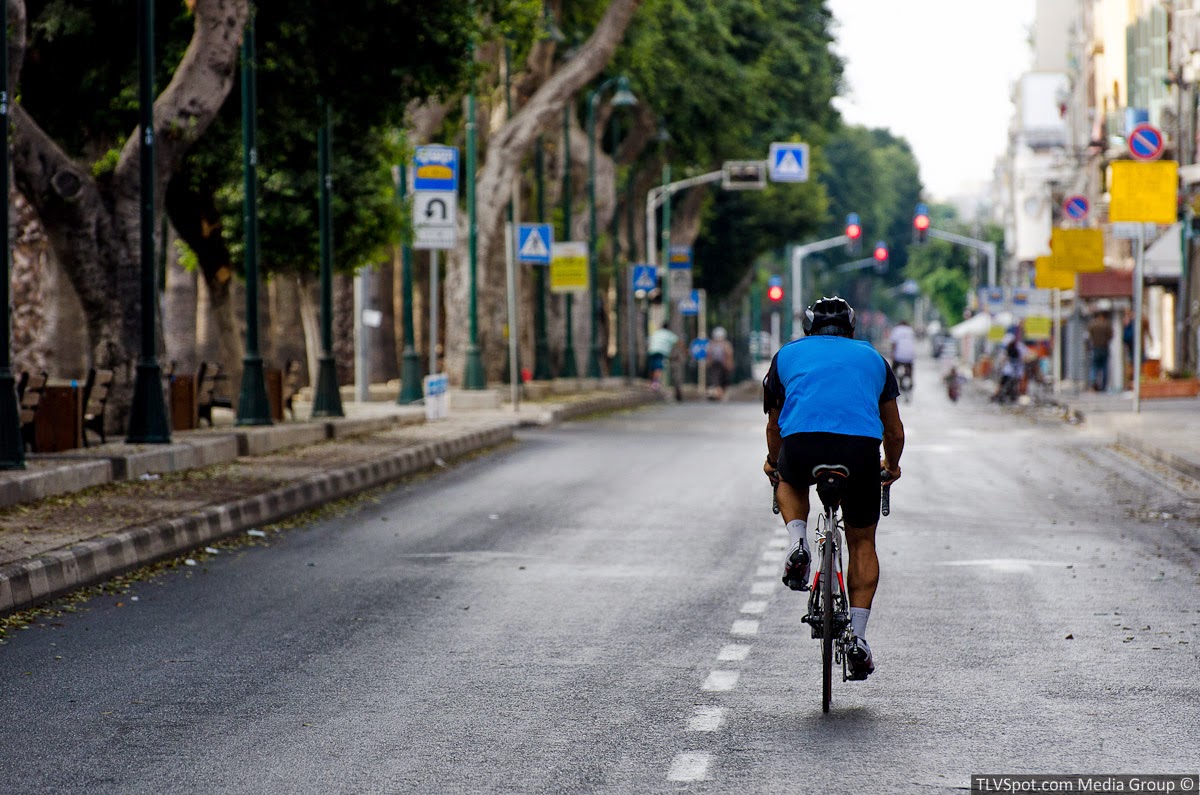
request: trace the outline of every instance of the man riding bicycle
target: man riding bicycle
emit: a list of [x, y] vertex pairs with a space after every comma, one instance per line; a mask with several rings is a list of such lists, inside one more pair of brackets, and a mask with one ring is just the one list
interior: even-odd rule
[[916, 338], [915, 331], [909, 323], [902, 319], [892, 329], [889, 336], [891, 347], [892, 370], [905, 388], [911, 390], [914, 382], [914, 364], [916, 348]]
[[[899, 390], [896, 377], [886, 360], [867, 342], [854, 340], [855, 312], [844, 298], [821, 298], [807, 309], [802, 323], [806, 336], [788, 343], [778, 350], [763, 381], [767, 448], [764, 470], [776, 490], [776, 499], [791, 542], [784, 564], [783, 582], [794, 590], [808, 590], [810, 558], [806, 528], [814, 466], [826, 464], [844, 465], [851, 471], [842, 508], [849, 551], [849, 604], [855, 643], [847, 652], [851, 679], [864, 679], [876, 669], [864, 635], [880, 571], [874, 540], [880, 509], [880, 467], [887, 472], [883, 483], [893, 483], [901, 474], [899, 463], [904, 444], [904, 430], [896, 400]], [[881, 462], [879, 451], [882, 442], [884, 456]]]

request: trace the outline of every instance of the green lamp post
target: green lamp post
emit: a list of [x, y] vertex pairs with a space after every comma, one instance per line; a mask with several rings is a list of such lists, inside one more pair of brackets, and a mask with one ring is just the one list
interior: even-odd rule
[[140, 236], [141, 288], [141, 354], [136, 369], [136, 377], [127, 438], [128, 443], [171, 443], [160, 367], [156, 357], [155, 301], [156, 297], [154, 207], [154, 29], [153, 0], [142, 0], [141, 6], [139, 40], [140, 180], [141, 189]]
[[[572, 182], [571, 178], [572, 162], [570, 146], [570, 120], [571, 108], [569, 104], [564, 108], [563, 121], [563, 145], [564, 156], [562, 202], [563, 228], [563, 241], [571, 240], [572, 216]], [[565, 295], [565, 341], [564, 360], [561, 375], [567, 378], [574, 378], [578, 376], [578, 372], [574, 347], [573, 330], [573, 312], [574, 294], [569, 292]]]
[[622, 76], [607, 79], [588, 95], [587, 131], [589, 152], [588, 175], [588, 186], [590, 221], [588, 247], [590, 330], [590, 345], [587, 372], [588, 377], [600, 378], [602, 374], [600, 362], [603, 356], [600, 346], [598, 331], [598, 320], [600, 309], [598, 290], [596, 239], [598, 234], [596, 212], [595, 189], [595, 122], [596, 108], [603, 93], [613, 85], [617, 89], [611, 101], [613, 107], [629, 107], [637, 104], [637, 99], [629, 89], [628, 80]]
[[476, 101], [473, 87], [467, 98], [466, 147], [466, 199], [468, 214], [469, 308], [469, 339], [467, 347], [463, 387], [469, 390], [481, 390], [485, 388], [486, 382], [478, 340], [477, 234], [476, 201]]
[[[0, 225], [0, 254], [3, 258], [3, 272], [0, 276], [0, 332], [3, 338], [0, 342], [0, 469], [12, 470], [25, 468], [24, 445], [20, 430], [19, 407], [11, 365], [11, 244], [8, 225], [10, 188], [9, 167], [9, 131], [7, 77], [0, 86], [0, 125], [3, 131], [0, 135], [0, 168], [6, 207], [4, 223]], [[0, 45], [0, 75], [8, 76], [8, 52], [7, 35], [8, 11], [6, 1], [0, 9], [0, 32], [4, 35]]]
[[[415, 349], [415, 337], [413, 311], [413, 254], [411, 245], [404, 243], [401, 248], [402, 268], [402, 302], [403, 324], [401, 389], [396, 402], [402, 405], [413, 403], [421, 399], [423, 394], [422, 389], [419, 357]], [[403, 204], [407, 198], [407, 165], [402, 163], [398, 166], [396, 194], [397, 201]]]
[[[536, 281], [535, 346], [534, 379], [545, 380], [552, 378], [547, 327], [547, 267], [535, 267]], [[535, 153], [536, 209], [536, 216], [539, 223], [545, 223], [544, 145], [543, 139], [539, 136]]]
[[259, 269], [257, 188], [256, 83], [256, 62], [253, 9], [244, 29], [242, 49], [242, 123], [243, 141], [245, 256], [246, 344], [236, 421], [237, 426], [273, 425], [269, 407], [262, 359], [259, 347], [259, 320], [258, 307]]
[[330, 132], [332, 125], [331, 111], [326, 105], [326, 122], [318, 131], [319, 225], [320, 255], [321, 350], [312, 413], [312, 417], [344, 417], [337, 376], [333, 347], [332, 314], [333, 310], [332, 259], [332, 227], [331, 194], [332, 180], [330, 164], [331, 156]]

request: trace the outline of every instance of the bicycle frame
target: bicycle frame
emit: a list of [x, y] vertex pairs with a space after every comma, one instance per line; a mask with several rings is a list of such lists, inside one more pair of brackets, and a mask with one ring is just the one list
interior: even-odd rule
[[[835, 665], [842, 667], [842, 681], [848, 680], [848, 665], [846, 651], [853, 640], [841, 550], [844, 530], [838, 505], [827, 505], [818, 519], [816, 532], [817, 566], [808, 601], [808, 614], [802, 618], [812, 629], [812, 637], [822, 640], [823, 711], [828, 713], [831, 697], [832, 670]], [[825, 635], [827, 626], [831, 636], [828, 640]]]

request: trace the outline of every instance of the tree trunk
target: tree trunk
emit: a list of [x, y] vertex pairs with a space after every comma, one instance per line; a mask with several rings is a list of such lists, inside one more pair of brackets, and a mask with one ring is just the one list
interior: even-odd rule
[[[37, 211], [56, 256], [79, 297], [96, 366], [115, 370], [108, 415], [113, 428], [125, 428], [133, 392], [134, 368], [141, 346], [140, 178], [139, 159], [141, 132], [136, 130], [126, 140], [110, 179], [101, 184], [91, 176], [89, 164], [74, 161], [18, 103], [12, 108], [14, 176], [18, 186]], [[191, 41], [169, 84], [155, 101], [155, 182], [153, 186], [156, 218], [162, 210], [164, 188], [185, 152], [209, 126], [232, 87], [242, 30], [248, 14], [248, 0], [195, 0], [193, 7], [195, 23]], [[16, 96], [27, 40], [25, 1], [8, 0], [10, 31], [9, 96]]]
[[198, 367], [197, 342], [198, 278], [195, 270], [189, 271], [181, 265], [178, 246], [174, 245], [177, 235], [173, 227], [169, 227], [169, 232], [166, 243], [167, 252], [166, 290], [163, 299], [163, 330], [167, 362], [175, 362], [176, 372], [181, 374], [195, 372]]
[[26, 372], [35, 373], [47, 371], [53, 350], [53, 336], [50, 332], [56, 319], [50, 315], [50, 295], [46, 287], [52, 262], [48, 242], [33, 209], [20, 193], [14, 190], [10, 194], [15, 230], [12, 253], [12, 323], [11, 340], [13, 373]]
[[[534, 92], [521, 110], [488, 137], [486, 160], [476, 176], [478, 285], [487, 284], [490, 279], [486, 270], [494, 260], [494, 250], [502, 250], [504, 216], [514, 175], [541, 133], [561, 123], [561, 112], [566, 103], [603, 69], [620, 42], [641, 0], [612, 0], [593, 34], [574, 56]], [[465, 212], [460, 219], [460, 246], [450, 254], [445, 284], [447, 309], [455, 315], [447, 320], [447, 366], [453, 380], [458, 381], [465, 369], [465, 353], [469, 338], [469, 261], [466, 245], [467, 217]], [[496, 327], [494, 320], [489, 323], [482, 300], [479, 309], [480, 346], [490, 343], [483, 360], [504, 360], [497, 340], [484, 341], [482, 332], [489, 326]]]

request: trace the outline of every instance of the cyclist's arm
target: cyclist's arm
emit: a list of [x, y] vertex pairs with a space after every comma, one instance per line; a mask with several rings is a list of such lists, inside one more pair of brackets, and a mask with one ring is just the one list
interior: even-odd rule
[[782, 440], [779, 423], [779, 416], [783, 401], [782, 388], [776, 367], [778, 358], [773, 358], [771, 365], [763, 381], [763, 408], [768, 417], [766, 427], [767, 456], [764, 465], [764, 470], [769, 476], [777, 468], [779, 455], [782, 444]]
[[892, 475], [892, 480], [899, 479], [901, 471], [899, 463], [904, 447], [905, 435], [897, 404], [895, 399], [880, 402], [880, 414], [883, 425], [883, 436], [884, 466]]

